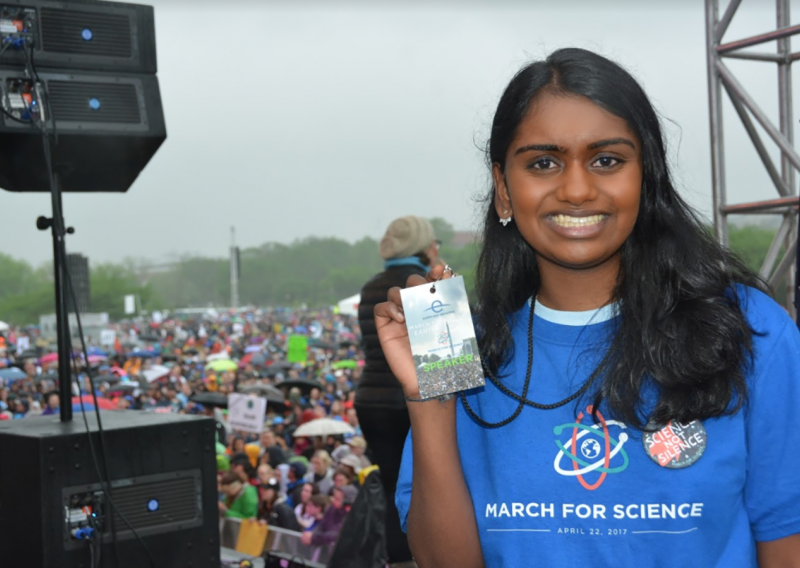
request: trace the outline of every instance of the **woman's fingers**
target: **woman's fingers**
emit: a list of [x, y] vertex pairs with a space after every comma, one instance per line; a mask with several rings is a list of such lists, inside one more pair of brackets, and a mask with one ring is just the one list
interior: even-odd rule
[[451, 268], [447, 265], [437, 265], [432, 268], [426, 275], [426, 282], [433, 282], [450, 278], [456, 275]]
[[405, 323], [405, 317], [401, 306], [392, 300], [375, 305], [374, 313], [378, 327], [381, 327], [381, 321], [377, 318], [382, 318], [385, 320], [391, 320], [400, 323]]

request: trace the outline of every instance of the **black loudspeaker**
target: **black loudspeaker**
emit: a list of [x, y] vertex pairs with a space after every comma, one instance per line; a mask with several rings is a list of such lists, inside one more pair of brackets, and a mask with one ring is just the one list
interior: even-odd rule
[[[85, 426], [79, 415], [74, 422], [62, 423], [55, 416], [28, 418], [0, 423], [0, 566], [12, 568], [34, 566], [38, 568], [91, 568], [89, 542], [79, 538], [90, 527], [103, 534], [102, 557], [114, 558], [110, 527], [114, 515], [120, 568], [144, 568], [150, 565], [147, 553], [118, 513], [112, 509], [98, 478], [92, 458]], [[160, 414], [133, 411], [102, 413], [105, 446], [112, 484], [113, 499], [119, 512], [136, 531], [149, 549], [159, 568], [196, 567], [218, 568], [220, 564], [220, 544], [218, 516], [214, 426], [213, 419], [184, 415]], [[92, 412], [88, 422], [95, 449], [99, 453], [100, 439]]]
[[[34, 47], [35, 64], [43, 68], [153, 74], [157, 72], [154, 14], [152, 6], [89, 0], [52, 1], [32, 0], [0, 0], [0, 40], [23, 40]], [[10, 49], [0, 65], [24, 67], [25, 57], [22, 52]]]
[[67, 295], [68, 312], [87, 313], [91, 311], [91, 302], [89, 260], [81, 254], [67, 254], [67, 267], [70, 277], [70, 281], [74, 289], [74, 294], [77, 301], [77, 306], [74, 305], [72, 293]]
[[45, 122], [51, 134], [58, 134], [52, 162], [63, 192], [126, 192], [167, 137], [157, 76], [153, 7], [125, 3], [85, 1], [52, 2], [39, 0], [4, 3], [0, 1], [0, 104], [4, 111], [0, 121], [0, 188], [16, 192], [50, 192], [50, 182], [39, 124]]
[[[114, 76], [96, 74], [64, 74], [40, 72], [40, 76], [46, 87], [58, 136], [54, 161], [60, 176], [62, 192], [126, 192], [167, 137], [157, 78], [149, 75]], [[17, 192], [46, 192], [50, 190], [41, 134], [34, 126], [17, 122], [4, 115], [0, 121], [0, 188]], [[22, 72], [0, 70], [1, 101], [12, 113], [20, 98], [18, 90], [27, 88]], [[48, 108], [38, 104], [37, 109], [43, 109], [46, 114]], [[35, 94], [31, 100], [40, 100]]]

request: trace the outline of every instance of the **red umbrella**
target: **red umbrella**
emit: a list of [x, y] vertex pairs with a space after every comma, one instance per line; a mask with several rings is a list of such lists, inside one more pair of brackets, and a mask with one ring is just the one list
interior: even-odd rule
[[40, 364], [44, 364], [56, 361], [58, 360], [58, 354], [56, 353], [51, 353], [44, 356], [40, 359]]
[[[85, 407], [89, 404], [93, 410], [94, 408], [94, 403], [92, 395], [83, 395], [81, 398], [73, 397], [72, 402], [73, 406], [77, 405], [79, 406], [82, 398]], [[113, 410], [117, 409], [114, 403], [110, 400], [102, 397], [98, 397], [97, 402], [100, 409], [109, 410]]]
[[254, 353], [248, 353], [240, 360], [240, 364], [242, 365], [246, 365], [250, 363], [254, 355]]

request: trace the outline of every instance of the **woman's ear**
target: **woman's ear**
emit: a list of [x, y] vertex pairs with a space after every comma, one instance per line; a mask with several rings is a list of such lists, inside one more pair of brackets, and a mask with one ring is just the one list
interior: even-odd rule
[[510, 217], [512, 214], [512, 207], [510, 197], [506, 183], [504, 173], [499, 163], [494, 163], [492, 167], [492, 174], [494, 186], [494, 203], [497, 214], [501, 219]]

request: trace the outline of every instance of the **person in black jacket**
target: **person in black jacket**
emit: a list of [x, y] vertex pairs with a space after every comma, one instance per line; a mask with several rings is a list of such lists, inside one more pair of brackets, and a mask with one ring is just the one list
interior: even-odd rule
[[285, 503], [279, 501], [279, 483], [276, 479], [272, 478], [265, 484], [260, 485], [259, 490], [259, 503], [257, 516], [260, 521], [265, 521], [268, 525], [295, 531], [300, 531], [301, 527], [299, 524], [292, 508]]
[[426, 219], [414, 216], [407, 216], [393, 220], [380, 243], [379, 252], [385, 263], [384, 271], [370, 279], [362, 289], [358, 315], [365, 355], [365, 367], [356, 389], [355, 408], [363, 434], [371, 451], [372, 461], [379, 466], [382, 481], [386, 494], [386, 538], [389, 561], [393, 564], [412, 560], [406, 537], [400, 527], [399, 516], [394, 503], [394, 497], [404, 443], [410, 427], [410, 421], [402, 388], [390, 370], [380, 345], [374, 320], [374, 305], [386, 301], [388, 290], [393, 287], [404, 287], [408, 277], [414, 274], [425, 275], [438, 261], [439, 245], [432, 226]]

